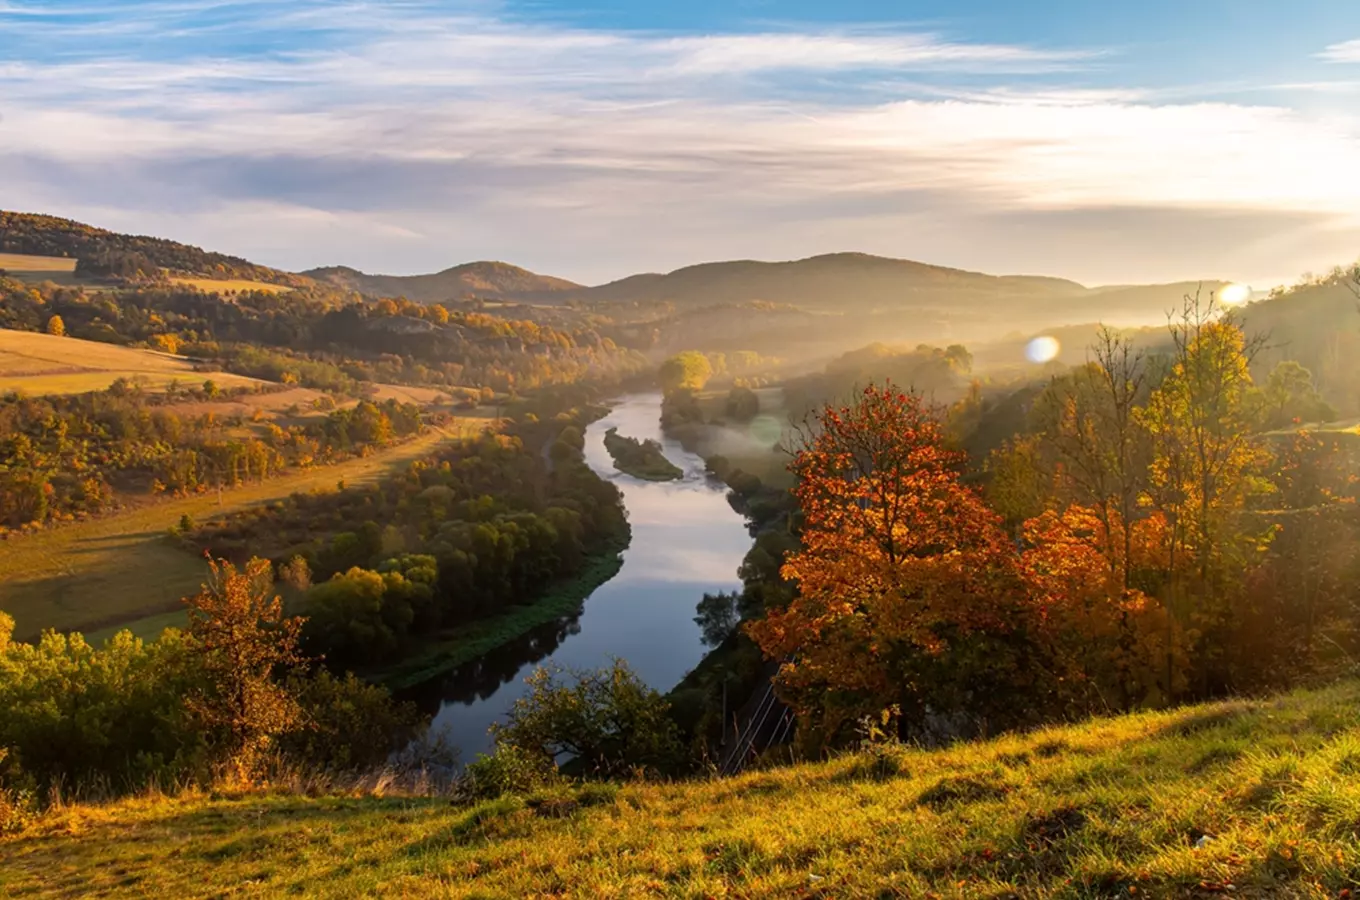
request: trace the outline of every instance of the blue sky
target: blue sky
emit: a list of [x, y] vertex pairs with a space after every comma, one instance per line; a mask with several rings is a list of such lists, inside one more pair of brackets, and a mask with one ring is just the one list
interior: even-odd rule
[[387, 273], [430, 271], [472, 259], [497, 258], [588, 283], [719, 258], [781, 259], [856, 249], [987, 271], [1046, 273], [1097, 283], [1225, 277], [1265, 287], [1360, 255], [1360, 4], [1350, 0], [1075, 2], [789, 2], [782, 0], [427, 2], [0, 0], [0, 207], [57, 213], [113, 228], [169, 236], [291, 269], [339, 263]]

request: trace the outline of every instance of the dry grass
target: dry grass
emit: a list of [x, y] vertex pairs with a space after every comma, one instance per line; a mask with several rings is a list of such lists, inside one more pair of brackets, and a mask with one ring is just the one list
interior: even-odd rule
[[7, 253], [0, 253], [0, 269], [13, 273], [72, 273], [78, 261], [73, 258], [37, 256], [31, 255]]
[[274, 293], [283, 293], [293, 290], [288, 286], [247, 280], [233, 279], [216, 279], [173, 276], [169, 279], [172, 283], [195, 287], [206, 292], [219, 293], [259, 291]]
[[195, 372], [191, 362], [185, 358], [159, 352], [39, 333], [0, 329], [0, 392], [19, 391], [32, 395], [84, 392], [105, 389], [119, 377], [140, 381], [150, 387], [162, 387], [175, 379], [185, 384], [200, 384], [209, 378], [221, 386], [261, 384], [259, 380], [222, 372]]
[[1328, 690], [1110, 719], [930, 752], [892, 746], [824, 762], [686, 783], [569, 786], [529, 797], [508, 797], [467, 807], [439, 797], [383, 796], [372, 784], [313, 797], [293, 790], [241, 794], [150, 796], [106, 806], [72, 806], [53, 812], [20, 835], [0, 842], [0, 893], [18, 897], [148, 896], [763, 898], [1028, 898], [1032, 900], [1150, 897], [1335, 898], [1352, 896], [1360, 876], [1360, 685], [1347, 682]]
[[374, 481], [431, 452], [437, 444], [451, 436], [464, 436], [480, 426], [481, 419], [460, 421], [446, 431], [435, 431], [376, 455], [297, 472], [223, 493], [220, 506], [216, 494], [169, 500], [105, 517], [74, 523], [0, 542], [0, 607], [16, 619], [16, 634], [28, 637], [45, 628], [88, 631], [131, 622], [141, 634], [151, 627], [141, 620], [158, 617], [177, 608], [180, 598], [195, 591], [204, 578], [203, 562], [165, 537], [185, 514], [200, 521], [299, 492], [333, 489], [342, 478], [348, 486]]
[[371, 385], [375, 390], [374, 399], [381, 401], [394, 399], [400, 402], [413, 403], [420, 405], [428, 405], [448, 400], [448, 392], [433, 388], [377, 383]]

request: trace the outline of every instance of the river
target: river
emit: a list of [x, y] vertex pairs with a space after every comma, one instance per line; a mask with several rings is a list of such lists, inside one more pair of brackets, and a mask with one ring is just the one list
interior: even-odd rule
[[[620, 398], [607, 416], [591, 424], [585, 432], [585, 459], [595, 472], [620, 487], [633, 534], [618, 575], [591, 593], [580, 615], [537, 629], [523, 638], [457, 670], [429, 688], [439, 692], [439, 708], [431, 728], [461, 750], [462, 762], [490, 749], [489, 726], [502, 718], [525, 689], [523, 679], [539, 664], [587, 670], [609, 665], [614, 657], [625, 660], [649, 686], [663, 692], [673, 688], [701, 659], [705, 651], [695, 619], [695, 608], [704, 593], [740, 589], [737, 571], [751, 543], [744, 521], [728, 504], [725, 489], [707, 479], [703, 460], [662, 435], [660, 424], [660, 394], [642, 394]], [[604, 433], [613, 426], [624, 436], [661, 441], [666, 456], [686, 473], [681, 481], [647, 482], [618, 472], [603, 445]]]

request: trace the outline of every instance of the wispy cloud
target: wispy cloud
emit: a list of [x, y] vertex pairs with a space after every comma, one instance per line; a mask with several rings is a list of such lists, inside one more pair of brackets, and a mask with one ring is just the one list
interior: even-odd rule
[[[1307, 114], [1278, 106], [1169, 100], [1136, 87], [1089, 87], [1081, 75], [1108, 58], [1102, 49], [972, 43], [942, 34], [883, 29], [816, 29], [684, 35], [558, 27], [498, 17], [471, 5], [448, 11], [417, 3], [394, 6], [204, 2], [64, 7], [60, 16], [0, 2], [0, 33], [21, 34], [0, 69], [0, 169], [9, 174], [4, 203], [99, 218], [101, 224], [158, 231], [297, 267], [341, 260], [385, 270], [432, 268], [473, 256], [513, 257], [585, 279], [727, 255], [793, 255], [845, 247], [917, 256], [973, 267], [1044, 269], [1099, 280], [1132, 279], [1142, 263], [1069, 250], [1089, 241], [1092, 219], [1015, 259], [979, 237], [1023, 219], [1031, 232], [1089, 211], [1122, 229], [1119, 247], [1180, 232], [1153, 212], [1178, 215], [1181, 223], [1221, 223], [1198, 240], [1222, 261], [1264, 259], [1260, 224], [1273, 217], [1330, 254], [1360, 207], [1360, 122], [1354, 117]], [[1276, 241], [1268, 265], [1284, 265], [1298, 246]], [[199, 41], [159, 41], [168, 32], [197, 34]], [[1183, 275], [1171, 265], [1147, 277]]]
[[1360, 63], [1360, 39], [1356, 39], [1331, 45], [1319, 54], [1319, 58], [1329, 62], [1346, 63]]

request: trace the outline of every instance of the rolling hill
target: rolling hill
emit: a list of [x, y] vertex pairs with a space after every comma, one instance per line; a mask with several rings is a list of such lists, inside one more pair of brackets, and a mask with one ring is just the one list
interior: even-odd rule
[[[0, 211], [0, 253], [45, 257], [54, 262], [80, 258], [86, 267], [154, 265], [174, 276], [216, 279], [204, 288], [222, 290], [235, 279], [285, 286], [321, 286], [376, 297], [403, 297], [425, 303], [475, 298], [549, 306], [577, 302], [607, 313], [646, 319], [763, 301], [805, 313], [851, 317], [873, 330], [903, 326], [925, 339], [973, 339], [1002, 325], [1008, 329], [1094, 321], [1128, 324], [1156, 322], [1188, 292], [1217, 289], [1223, 282], [1091, 287], [1061, 278], [1024, 275], [994, 275], [860, 253], [836, 253], [783, 262], [742, 260], [697, 264], [666, 273], [637, 274], [598, 286], [586, 286], [500, 262], [468, 262], [432, 274], [373, 275], [342, 265], [289, 273], [165, 239], [120, 234], [60, 218]], [[933, 322], [927, 335], [920, 326]]]
[[[328, 284], [374, 297], [401, 295], [421, 303], [473, 297], [548, 304], [576, 302], [606, 309], [613, 307], [662, 307], [677, 313], [764, 301], [815, 313], [887, 316], [909, 312], [947, 319], [976, 314], [1019, 324], [1039, 325], [1059, 321], [1154, 321], [1201, 285], [1197, 282], [1092, 288], [1064, 279], [1040, 276], [993, 275], [859, 253], [835, 253], [786, 262], [733, 261], [698, 264], [663, 274], [639, 274], [597, 286], [582, 286], [501, 263], [480, 262], [457, 266], [432, 275], [376, 276], [343, 267], [310, 270], [302, 274]], [[1206, 290], [1216, 290], [1223, 282], [1203, 282]]]
[[579, 285], [562, 279], [540, 275], [506, 263], [482, 261], [455, 266], [434, 274], [407, 276], [371, 275], [349, 267], [339, 266], [312, 269], [300, 274], [320, 282], [373, 297], [403, 296], [416, 302], [429, 303], [469, 298], [522, 297], [583, 289]]
[[197, 247], [162, 238], [122, 234], [55, 216], [0, 210], [0, 254], [15, 254], [33, 257], [62, 258], [89, 261], [99, 257], [107, 265], [111, 257], [141, 261], [174, 274], [298, 286], [310, 283], [305, 277], [253, 263], [241, 258], [203, 250]]

